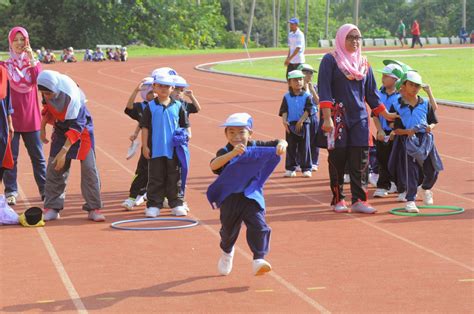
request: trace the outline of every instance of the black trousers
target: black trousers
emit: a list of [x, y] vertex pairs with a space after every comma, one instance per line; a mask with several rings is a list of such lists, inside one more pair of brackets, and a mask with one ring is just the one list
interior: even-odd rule
[[288, 79], [288, 73], [292, 71], [297, 69], [300, 64], [301, 66], [301, 63], [295, 63], [297, 64], [289, 63], [287, 67], [286, 75], [286, 79]]
[[130, 188], [129, 195], [130, 198], [135, 198], [139, 195], [143, 195], [146, 192], [148, 180], [148, 160], [141, 154], [139, 159], [133, 180]]
[[169, 206], [172, 208], [183, 205], [183, 197], [180, 193], [180, 186], [181, 184], [180, 179], [179, 162], [175, 153], [172, 160], [165, 157], [161, 157], [153, 158], [148, 161], [148, 168], [147, 203], [147, 207], [157, 207], [161, 209], [163, 206], [164, 197], [167, 197]]
[[353, 204], [359, 200], [367, 201], [368, 162], [368, 147], [347, 147], [345, 148], [337, 148], [327, 151], [329, 152], [328, 159], [329, 166], [330, 186], [333, 196], [331, 203], [333, 205], [346, 198], [343, 191], [344, 177], [344, 170], [347, 162], [351, 182], [350, 183], [352, 197], [351, 199]]
[[310, 136], [310, 125], [307, 123], [303, 123], [303, 135], [301, 136], [296, 135], [291, 132], [289, 133], [285, 132], [286, 138], [288, 145], [286, 153], [285, 169], [291, 171], [295, 171], [298, 164], [300, 165], [302, 172], [311, 171], [312, 165], [311, 155]]
[[421, 43], [420, 36], [418, 35], [413, 35], [412, 39], [412, 43], [411, 48], [415, 48], [414, 47], [417, 42], [420, 46], [421, 47], [423, 47], [423, 44]]
[[0, 181], [1, 183], [3, 179], [3, 175], [5, 168], [0, 167]]
[[391, 141], [385, 142], [376, 140], [376, 153], [378, 164], [378, 169], [379, 177], [377, 183], [377, 188], [389, 190], [391, 186], [391, 181], [396, 181], [392, 177], [388, 169], [388, 164], [390, 156], [392, 150], [393, 142]]

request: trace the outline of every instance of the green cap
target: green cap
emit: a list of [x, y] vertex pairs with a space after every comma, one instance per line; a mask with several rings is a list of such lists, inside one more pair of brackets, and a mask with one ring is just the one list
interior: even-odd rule
[[409, 81], [414, 82], [412, 83], [418, 84], [422, 86], [424, 85], [421, 75], [417, 72], [413, 70], [405, 73], [404, 74], [401, 79], [397, 82], [396, 87], [398, 89], [400, 89], [401, 86], [404, 82]]
[[297, 68], [297, 70], [303, 71], [307, 71], [316, 72], [312, 66], [308, 64], [304, 63], [305, 64], [300, 64]]
[[393, 63], [387, 65], [381, 70], [377, 70], [377, 72], [379, 72], [389, 76], [393, 78], [398, 80], [399, 79], [403, 76], [404, 72], [402, 69], [398, 64]]
[[305, 76], [302, 72], [301, 70], [294, 70], [288, 73], [288, 79], [300, 78], [304, 78]]
[[409, 71], [416, 71], [408, 65], [400, 61], [396, 60], [391, 60], [387, 59], [382, 61], [384, 65], [395, 64], [399, 65], [404, 73], [408, 72]]

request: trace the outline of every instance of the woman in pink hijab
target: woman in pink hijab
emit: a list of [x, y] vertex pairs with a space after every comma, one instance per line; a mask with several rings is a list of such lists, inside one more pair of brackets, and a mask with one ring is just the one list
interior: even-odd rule
[[42, 198], [44, 194], [44, 190], [46, 169], [46, 165], [40, 138], [40, 130], [41, 116], [36, 79], [41, 69], [40, 63], [34, 59], [33, 53], [30, 46], [28, 33], [24, 28], [16, 26], [8, 34], [10, 58], [0, 64], [6, 68], [10, 86], [10, 97], [14, 113], [13, 112], [12, 118], [14, 133], [11, 144], [14, 161], [14, 165], [13, 169], [5, 171], [3, 178], [5, 187], [5, 194], [9, 205], [15, 205], [18, 194], [17, 177], [17, 160], [19, 152], [19, 141], [21, 136], [22, 138], [32, 163], [35, 180]]
[[336, 49], [332, 52], [325, 55], [321, 62], [318, 75], [318, 85], [320, 101], [320, 110], [322, 117], [317, 137], [318, 147], [328, 148], [328, 160], [329, 164], [330, 186], [333, 196], [331, 203], [333, 210], [338, 213], [349, 212], [343, 191], [345, 164], [349, 165], [350, 182], [352, 197], [351, 212], [375, 213], [375, 209], [367, 203], [368, 157], [370, 132], [369, 131], [369, 113], [365, 103], [370, 107], [373, 115], [380, 115], [392, 121], [397, 115], [388, 113], [378, 96], [376, 82], [371, 68], [366, 58], [361, 55], [362, 36], [356, 25], [346, 24], [340, 27], [336, 35]]

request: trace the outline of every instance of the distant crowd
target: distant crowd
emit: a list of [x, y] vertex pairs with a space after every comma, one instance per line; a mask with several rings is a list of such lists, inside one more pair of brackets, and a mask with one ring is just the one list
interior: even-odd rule
[[[108, 60], [119, 61], [128, 61], [128, 53], [126, 47], [116, 47], [115, 50], [111, 48], [106, 48], [105, 52], [98, 46], [94, 52], [92, 49], [86, 49], [84, 54], [83, 61], [88, 61], [99, 62]], [[43, 47], [35, 51], [38, 59], [41, 63], [49, 64], [58, 62], [73, 63], [78, 61], [74, 53], [73, 47], [65, 48], [58, 59], [54, 53], [51, 49], [46, 49]]]

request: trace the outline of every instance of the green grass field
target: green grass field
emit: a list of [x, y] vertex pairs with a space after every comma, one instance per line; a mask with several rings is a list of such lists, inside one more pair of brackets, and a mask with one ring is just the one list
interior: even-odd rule
[[[468, 49], [422, 49], [399, 51], [377, 51], [364, 53], [368, 58], [374, 70], [381, 69], [384, 67], [382, 61], [386, 59], [395, 59], [403, 62], [411, 66], [421, 74], [425, 82], [431, 85], [435, 98], [444, 99], [463, 102], [474, 103], [474, 49], [470, 48]], [[213, 68], [217, 70], [235, 73], [239, 73], [268, 78], [275, 78], [280, 79], [284, 78], [286, 69], [283, 65], [284, 57], [278, 58], [256, 60], [251, 63], [247, 61], [215, 65]], [[318, 69], [321, 57], [321, 54], [316, 56], [307, 56], [307, 63], [311, 64], [315, 69]], [[376, 80], [378, 84], [381, 82], [381, 74], [375, 71]], [[423, 91], [421, 96], [426, 96]]]

